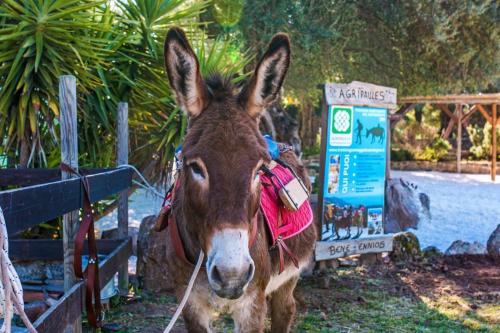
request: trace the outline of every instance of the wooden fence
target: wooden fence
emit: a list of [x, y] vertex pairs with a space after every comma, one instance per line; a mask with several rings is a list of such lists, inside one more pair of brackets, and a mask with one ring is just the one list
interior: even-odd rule
[[[10, 259], [15, 260], [57, 260], [64, 261], [64, 282], [65, 294], [33, 323], [39, 333], [73, 332], [77, 333], [82, 331], [80, 319], [85, 299], [84, 281], [75, 279], [73, 269], [74, 238], [79, 224], [79, 211], [83, 206], [84, 189], [81, 180], [63, 173], [57, 169], [0, 169], [0, 188], [16, 188], [0, 191], [0, 206], [3, 210], [9, 235]], [[127, 189], [132, 185], [133, 169], [123, 168], [80, 170], [88, 179], [91, 203], [95, 203], [112, 195], [119, 195], [119, 239], [97, 241], [98, 252], [107, 257], [99, 262], [100, 272], [100, 289], [119, 272], [119, 286], [122, 292], [127, 292], [128, 282], [127, 270], [129, 257], [132, 252], [132, 243], [128, 235]], [[61, 77], [59, 89], [60, 94], [62, 161], [78, 169], [78, 159], [76, 127], [76, 79], [71, 76]], [[12, 239], [16, 234], [45, 222], [52, 220], [63, 215], [63, 232], [64, 236], [63, 240], [40, 239]], [[127, 119], [127, 103], [120, 103], [118, 129], [118, 163], [124, 164], [128, 163], [128, 132]]]

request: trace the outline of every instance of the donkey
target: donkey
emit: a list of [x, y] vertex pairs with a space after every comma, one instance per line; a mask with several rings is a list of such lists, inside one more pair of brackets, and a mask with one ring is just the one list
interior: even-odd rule
[[[335, 217], [334, 228], [334, 234], [336, 235], [335, 240], [345, 239], [349, 239], [351, 236], [352, 214], [352, 206], [346, 207], [348, 206], [344, 206], [341, 211], [341, 216], [337, 216]], [[340, 238], [340, 229], [345, 229], [347, 233], [345, 237]]]
[[[211, 322], [219, 312], [229, 313], [234, 321], [237, 332], [263, 332], [267, 308], [266, 298], [270, 300], [271, 332], [290, 332], [295, 311], [294, 290], [302, 267], [309, 264], [317, 234], [313, 223], [298, 235], [285, 240], [286, 246], [297, 256], [299, 268], [295, 267], [291, 258], [285, 254], [283, 272], [279, 274], [279, 253], [271, 247], [269, 234], [259, 207], [261, 187], [259, 173], [260, 166], [271, 162], [265, 141], [259, 131], [259, 117], [263, 111], [278, 95], [290, 62], [290, 43], [287, 35], [281, 33], [274, 36], [269, 46], [249, 80], [242, 86], [233, 85], [230, 79], [218, 74], [202, 78], [198, 61], [183, 31], [174, 27], [167, 34], [164, 53], [168, 78], [179, 105], [189, 116], [188, 130], [183, 144], [182, 157], [183, 161], [173, 199], [172, 215], [184, 248], [187, 261], [178, 257], [172, 244], [167, 245], [167, 267], [176, 285], [176, 296], [182, 297], [193, 269], [192, 263], [202, 250], [208, 258], [199, 274], [183, 312], [186, 327], [189, 332], [211, 332]], [[282, 159], [292, 166], [310, 189], [310, 184], [305, 169], [292, 152], [281, 154]], [[172, 233], [170, 225], [167, 232]]]

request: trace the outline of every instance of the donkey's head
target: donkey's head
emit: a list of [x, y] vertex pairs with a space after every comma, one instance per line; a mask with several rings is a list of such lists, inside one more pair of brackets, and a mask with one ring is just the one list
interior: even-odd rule
[[272, 40], [267, 51], [259, 63], [253, 75], [243, 87], [234, 86], [229, 79], [217, 74], [204, 78], [200, 75], [199, 63], [182, 30], [175, 28], [168, 32], [165, 44], [165, 61], [170, 85], [175, 92], [178, 104], [189, 115], [189, 124], [183, 147], [183, 167], [180, 175], [181, 187], [178, 199], [182, 204], [186, 227], [193, 241], [197, 242], [208, 257], [206, 267], [210, 285], [217, 295], [232, 299], [240, 297], [254, 275], [255, 265], [249, 250], [253, 219], [257, 217], [260, 194], [259, 167], [270, 160], [266, 144], [259, 132], [259, 117], [265, 107], [276, 99], [288, 68], [290, 59], [290, 44], [287, 35], [278, 34]]

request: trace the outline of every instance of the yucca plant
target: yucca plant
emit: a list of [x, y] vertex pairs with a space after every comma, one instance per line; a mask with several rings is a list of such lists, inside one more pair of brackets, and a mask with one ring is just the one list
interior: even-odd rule
[[44, 148], [53, 143], [57, 143], [57, 137], [54, 125], [59, 114], [57, 105], [58, 79], [59, 75], [72, 74], [78, 78], [79, 91], [87, 91], [99, 85], [99, 79], [91, 69], [101, 65], [107, 55], [107, 40], [99, 38], [98, 34], [109, 29], [110, 25], [101, 20], [106, 14], [102, 11], [104, 0], [1, 0], [0, 6], [0, 137], [3, 144], [3, 151], [19, 161], [20, 166], [46, 164]]

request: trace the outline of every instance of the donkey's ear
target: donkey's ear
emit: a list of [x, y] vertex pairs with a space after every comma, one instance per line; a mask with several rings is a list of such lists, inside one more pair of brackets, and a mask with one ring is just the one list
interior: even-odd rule
[[266, 52], [260, 61], [249, 83], [244, 89], [241, 94], [242, 100], [251, 116], [256, 117], [262, 112], [265, 107], [275, 100], [279, 93], [289, 66], [290, 60], [290, 42], [288, 36], [283, 33], [278, 33], [272, 39]]
[[189, 116], [194, 117], [198, 116], [208, 103], [207, 98], [208, 96], [205, 85], [200, 73], [198, 60], [189, 43], [183, 30], [179, 28], [171, 28], [167, 34], [164, 46], [164, 53], [166, 70], [170, 84], [176, 95], [177, 101], [180, 106]]

